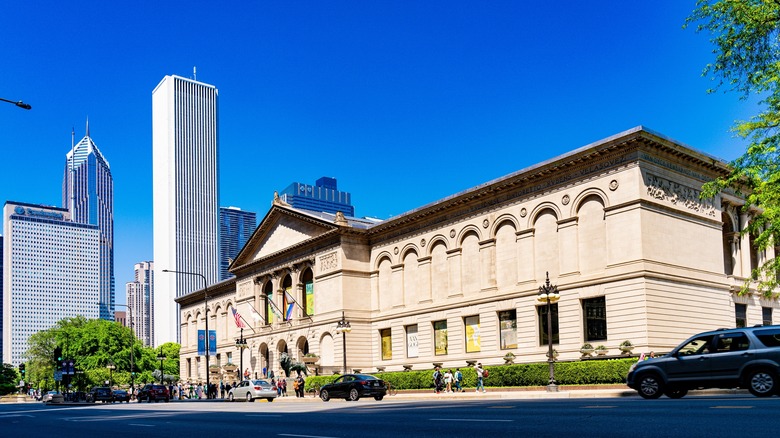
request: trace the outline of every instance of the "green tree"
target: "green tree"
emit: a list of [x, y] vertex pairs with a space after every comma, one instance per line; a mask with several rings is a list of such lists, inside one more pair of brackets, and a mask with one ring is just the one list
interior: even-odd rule
[[12, 364], [2, 363], [0, 369], [0, 395], [3, 395], [15, 392], [19, 389], [17, 385], [21, 379], [21, 378]]
[[[697, 0], [697, 7], [687, 19], [685, 26], [696, 24], [697, 32], [707, 31], [710, 35], [715, 60], [704, 68], [704, 74], [716, 82], [710, 93], [724, 88], [741, 94], [745, 99], [755, 94], [760, 97], [758, 113], [749, 120], [736, 122], [732, 130], [740, 137], [749, 141], [746, 151], [732, 163], [732, 170], [730, 174], [705, 185], [703, 196], [712, 197], [725, 190], [730, 190], [745, 196], [748, 206], [757, 207], [757, 214], [746, 231], [756, 236], [755, 243], [761, 251], [780, 243], [780, 116], [780, 0]], [[757, 280], [757, 288], [765, 297], [777, 296], [778, 280], [780, 276], [780, 253], [753, 271], [752, 277]], [[749, 289], [750, 285], [747, 281], [743, 287], [743, 293]]]

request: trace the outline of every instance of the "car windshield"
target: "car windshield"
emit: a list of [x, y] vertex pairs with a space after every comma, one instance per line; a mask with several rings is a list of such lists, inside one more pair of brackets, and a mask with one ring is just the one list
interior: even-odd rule
[[257, 386], [258, 385], [262, 385], [266, 386], [270, 385], [270, 383], [266, 381], [262, 380], [256, 380], [252, 382], [254, 383], [253, 384]]
[[359, 374], [354, 377], [358, 380], [380, 380], [374, 376], [370, 375]]

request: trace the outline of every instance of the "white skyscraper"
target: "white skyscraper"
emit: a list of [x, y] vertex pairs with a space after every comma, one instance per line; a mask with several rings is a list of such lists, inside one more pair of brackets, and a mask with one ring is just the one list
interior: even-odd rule
[[[153, 118], [153, 227], [155, 283], [154, 300], [154, 345], [179, 341], [179, 313], [175, 298], [204, 287], [203, 275], [208, 284], [216, 283], [219, 277], [218, 172], [218, 142], [217, 109], [218, 91], [214, 86], [174, 75], [164, 77], [152, 93]], [[184, 271], [194, 275], [161, 272], [164, 270]]]
[[3, 271], [3, 361], [15, 366], [22, 362], [28, 347], [27, 340], [34, 333], [51, 328], [63, 318], [80, 316], [90, 319], [99, 318], [100, 286], [100, 228], [96, 225], [71, 222], [68, 209], [8, 201], [3, 208], [4, 224]]

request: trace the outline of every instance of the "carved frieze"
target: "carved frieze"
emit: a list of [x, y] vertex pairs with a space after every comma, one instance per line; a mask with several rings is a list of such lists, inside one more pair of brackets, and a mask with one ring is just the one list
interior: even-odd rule
[[338, 267], [338, 257], [336, 252], [333, 252], [320, 256], [319, 260], [320, 272], [324, 272], [339, 268]]
[[237, 298], [239, 299], [247, 297], [251, 297], [253, 294], [253, 283], [252, 278], [246, 281], [242, 281], [237, 284]]
[[701, 191], [647, 172], [645, 175], [645, 183], [647, 187], [647, 192], [650, 197], [660, 200], [665, 201], [677, 206], [681, 206], [702, 214], [713, 217], [715, 216], [715, 208], [711, 200], [707, 199], [700, 199]]

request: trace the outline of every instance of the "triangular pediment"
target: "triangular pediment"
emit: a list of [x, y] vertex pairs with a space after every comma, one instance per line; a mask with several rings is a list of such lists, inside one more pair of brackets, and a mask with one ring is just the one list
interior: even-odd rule
[[270, 255], [301, 244], [338, 228], [336, 225], [294, 209], [274, 206], [259, 225], [250, 239], [241, 251], [231, 267], [244, 265]]

